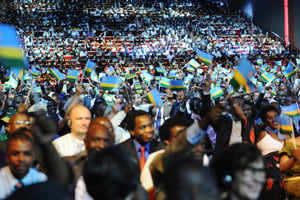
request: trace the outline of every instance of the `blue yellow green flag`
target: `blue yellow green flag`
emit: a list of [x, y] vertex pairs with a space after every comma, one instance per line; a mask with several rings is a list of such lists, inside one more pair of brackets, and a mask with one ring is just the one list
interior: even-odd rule
[[283, 73], [287, 79], [291, 78], [292, 76], [296, 74], [297, 70], [294, 66], [294, 64], [290, 62], [288, 63], [290, 64], [288, 64], [286, 69]]
[[88, 78], [90, 76], [96, 65], [96, 63], [91, 61], [92, 60], [88, 60], [85, 67], [84, 72], [84, 73]]
[[119, 87], [119, 82], [120, 84], [119, 77], [107, 76], [103, 77], [101, 79], [101, 88], [102, 90], [106, 90], [110, 91], [114, 89]]
[[284, 114], [281, 114], [280, 116], [280, 120], [279, 129], [281, 134], [286, 134], [291, 135], [293, 131], [293, 128], [292, 119], [288, 116]]
[[49, 71], [54, 77], [56, 79], [59, 81], [65, 79], [65, 75], [60, 72], [57, 68], [53, 67], [49, 69]]
[[78, 70], [74, 70], [70, 69], [67, 71], [67, 75], [66, 80], [70, 82], [76, 82], [77, 79], [80, 73]]
[[170, 88], [170, 84], [171, 80], [167, 78], [163, 77], [162, 77], [160, 81], [160, 87], [166, 88]]
[[16, 29], [15, 27], [5, 24], [0, 24], [0, 59], [2, 64], [7, 67], [20, 67], [25, 68], [25, 61], [23, 51], [17, 36]]
[[182, 80], [171, 80], [170, 84], [170, 88], [171, 90], [175, 90], [179, 91], [184, 89], [185, 87], [184, 81]]
[[263, 81], [265, 82], [268, 83], [272, 82], [275, 78], [275, 76], [267, 72], [263, 72], [261, 75], [262, 82]]
[[213, 56], [198, 49], [196, 51], [196, 56], [203, 62], [208, 65], [211, 65], [213, 60]]
[[152, 90], [148, 93], [146, 94], [145, 98], [156, 107], [160, 108], [164, 106], [164, 104], [161, 98], [160, 99], [160, 94], [157, 89], [154, 89]]
[[215, 99], [223, 95], [224, 95], [224, 91], [223, 90], [220, 86], [216, 86], [210, 90], [210, 94], [212, 99]]
[[245, 57], [243, 57], [235, 70], [233, 75], [233, 79], [231, 81], [231, 85], [236, 88], [238, 88], [238, 84], [239, 86], [243, 86], [245, 88], [246, 92], [250, 92], [253, 84], [251, 81], [251, 77], [254, 75], [255, 71], [254, 67], [253, 67], [251, 62]]
[[295, 116], [299, 115], [299, 108], [297, 103], [292, 104], [287, 106], [282, 106], [282, 112], [287, 115], [292, 117]]

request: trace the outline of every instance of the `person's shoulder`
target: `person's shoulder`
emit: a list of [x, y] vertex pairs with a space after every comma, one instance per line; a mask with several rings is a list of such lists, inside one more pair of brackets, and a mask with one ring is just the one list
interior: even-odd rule
[[68, 134], [66, 134], [57, 138], [58, 139], [53, 140], [53, 144], [56, 144], [61, 142], [69, 138], [71, 135], [69, 132]]
[[31, 181], [38, 182], [45, 181], [47, 180], [47, 176], [42, 172], [39, 171], [34, 168], [30, 168], [28, 173], [27, 175], [34, 180]]

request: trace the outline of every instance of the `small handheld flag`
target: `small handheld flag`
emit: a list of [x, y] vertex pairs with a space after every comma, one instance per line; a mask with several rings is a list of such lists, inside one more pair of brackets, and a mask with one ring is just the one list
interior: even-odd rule
[[164, 104], [157, 89], [154, 89], [152, 90], [148, 93], [146, 94], [145, 98], [156, 107], [160, 108], [164, 106]]

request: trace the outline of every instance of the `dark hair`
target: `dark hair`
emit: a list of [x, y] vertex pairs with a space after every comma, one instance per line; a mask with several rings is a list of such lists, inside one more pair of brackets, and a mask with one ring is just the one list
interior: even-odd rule
[[159, 139], [160, 137], [161, 141], [168, 140], [170, 136], [170, 129], [174, 127], [175, 126], [183, 126], [187, 127], [189, 124], [185, 117], [179, 116], [172, 116], [171, 118], [167, 119], [159, 129]]
[[263, 106], [261, 110], [260, 116], [263, 122], [267, 121], [266, 120], [266, 113], [270, 111], [275, 111], [278, 115], [280, 114], [278, 110], [274, 105], [269, 104], [264, 106]]
[[138, 176], [137, 169], [135, 165], [128, 152], [117, 146], [104, 148], [100, 151], [96, 152], [90, 156], [83, 170], [83, 175], [87, 188], [88, 193], [95, 199], [112, 200], [123, 199], [131, 192], [135, 190], [138, 184]]
[[[173, 164], [171, 166], [164, 176], [163, 183], [163, 187], [165, 192], [168, 199], [176, 200], [187, 199], [193, 199], [195, 198], [199, 200], [219, 200], [219, 191], [216, 183], [215, 178], [212, 172], [209, 168], [203, 166], [200, 161], [190, 158], [187, 158], [179, 160]], [[196, 197], [192, 196], [196, 194]]]
[[[238, 143], [231, 145], [231, 146], [220, 153], [214, 156], [214, 157], [210, 164], [210, 167], [214, 172], [217, 179], [217, 183], [218, 183], [221, 189], [225, 189], [230, 186], [231, 181], [230, 179], [235, 179], [234, 175], [236, 171], [246, 169], [249, 164], [260, 159], [263, 161], [263, 159], [262, 155], [260, 151], [254, 144], [247, 143]], [[230, 178], [228, 181], [227, 177], [231, 177]]]
[[141, 116], [146, 115], [150, 117], [151, 118], [149, 113], [146, 112], [142, 110], [134, 110], [130, 111], [127, 115], [127, 117], [126, 124], [127, 130], [131, 131], [135, 129], [135, 118]]
[[8, 151], [8, 148], [11, 142], [15, 140], [26, 140], [30, 142], [33, 147], [34, 142], [31, 131], [28, 128], [22, 127], [18, 129], [13, 133], [11, 134], [10, 135], [7, 142], [7, 146], [6, 147]]
[[99, 116], [103, 116], [104, 113], [107, 106], [107, 104], [104, 99], [99, 97], [98, 99], [97, 97], [92, 108], [92, 113], [95, 117]]

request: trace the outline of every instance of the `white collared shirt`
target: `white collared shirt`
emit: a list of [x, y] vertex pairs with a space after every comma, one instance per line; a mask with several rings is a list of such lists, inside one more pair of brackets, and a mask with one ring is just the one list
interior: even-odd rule
[[84, 141], [82, 140], [80, 140], [75, 137], [70, 133], [67, 134], [62, 136], [54, 140], [53, 143], [54, 146], [61, 157], [67, 156], [71, 156], [81, 152], [85, 150]]

